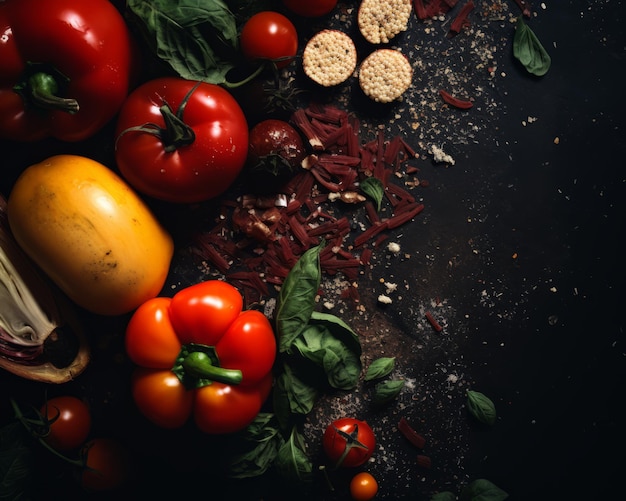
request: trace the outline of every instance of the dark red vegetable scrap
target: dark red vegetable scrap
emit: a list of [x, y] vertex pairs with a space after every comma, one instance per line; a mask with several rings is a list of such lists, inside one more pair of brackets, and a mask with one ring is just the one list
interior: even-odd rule
[[411, 444], [420, 449], [424, 448], [426, 441], [425, 437], [416, 431], [408, 422], [404, 417], [401, 417], [398, 424], [398, 429], [401, 433]]
[[473, 102], [469, 100], [463, 100], [455, 97], [450, 94], [445, 90], [441, 89], [439, 93], [445, 103], [460, 109], [468, 109], [473, 106]]

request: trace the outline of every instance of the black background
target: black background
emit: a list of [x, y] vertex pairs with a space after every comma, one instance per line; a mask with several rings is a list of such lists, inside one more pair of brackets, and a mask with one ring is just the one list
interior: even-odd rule
[[[617, 498], [622, 492], [620, 480], [624, 465], [623, 397], [626, 366], [623, 313], [626, 304], [623, 253], [626, 183], [623, 85], [626, 65], [622, 1], [579, 1], [531, 3], [536, 14], [529, 22], [552, 56], [552, 68], [543, 78], [530, 77], [512, 57], [510, 46], [500, 47], [498, 73], [505, 73], [490, 90], [500, 104], [499, 113], [483, 117], [489, 124], [466, 144], [450, 144], [457, 164], [447, 167], [432, 162], [423, 150], [420, 170], [431, 185], [422, 192], [426, 211], [397, 237], [412, 259], [394, 261], [382, 256], [373, 272], [363, 276], [363, 303], [375, 309], [376, 282], [383, 272], [412, 285], [400, 302], [377, 313], [395, 339], [382, 342], [401, 350], [396, 355], [404, 374], [417, 380], [418, 396], [385, 413], [364, 414], [379, 432], [386, 451], [397, 446], [399, 461], [386, 463], [382, 449], [367, 468], [381, 481], [380, 499], [425, 499], [438, 490], [457, 491], [472, 478], [487, 478], [509, 493], [511, 499]], [[147, 424], [133, 409], [126, 384], [129, 368], [120, 347], [125, 318], [96, 319], [86, 314], [94, 335], [95, 356], [84, 376], [62, 388], [48, 388], [48, 393], [77, 393], [89, 400], [96, 414], [97, 431], [124, 438], [138, 454], [139, 472], [133, 494], [145, 493], [159, 499], [175, 492], [189, 494], [195, 487], [215, 491], [221, 483], [204, 470], [219, 463], [221, 440], [198, 437], [190, 429], [168, 434]], [[111, 161], [110, 126], [92, 141], [72, 146], [48, 140], [34, 146], [0, 142], [3, 151], [0, 191], [7, 196], [14, 178], [24, 167], [57, 152], [73, 152]], [[415, 452], [389, 436], [399, 414], [419, 422], [430, 443], [434, 465], [431, 471], [421, 471], [409, 461]], [[494, 399], [498, 412], [497, 424], [488, 430], [474, 425], [462, 411], [466, 387], [477, 389]], [[441, 339], [414, 326], [424, 320], [412, 311], [437, 296], [450, 307]], [[9, 395], [40, 402], [45, 388], [4, 373], [0, 375], [3, 415]], [[355, 96], [347, 105], [369, 125], [389, 122], [391, 132], [403, 127], [392, 120], [398, 108], [378, 108]], [[466, 383], [447, 393], [441, 389], [441, 367], [458, 367]], [[253, 485], [251, 499], [281, 498], [281, 489], [269, 480]], [[195, 271], [180, 255], [169, 283], [184, 284]], [[154, 209], [170, 223], [187, 214], [185, 209], [156, 205]], [[346, 499], [343, 487], [331, 496], [320, 482], [310, 489], [311, 498]], [[69, 478], [54, 479], [54, 469], [41, 477], [59, 491], [70, 490]], [[368, 342], [367, 321], [360, 322], [354, 319], [365, 339], [366, 355], [375, 359], [378, 345]], [[423, 26], [414, 18], [404, 41], [420, 36]], [[299, 31], [303, 39], [315, 28], [300, 20]], [[512, 26], [504, 22], [500, 28], [511, 40]], [[333, 415], [321, 405], [318, 416]], [[492, 2], [474, 2], [482, 8]]]

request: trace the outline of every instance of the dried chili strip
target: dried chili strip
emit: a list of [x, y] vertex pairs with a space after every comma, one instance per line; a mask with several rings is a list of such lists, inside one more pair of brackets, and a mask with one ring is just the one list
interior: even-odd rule
[[396, 228], [406, 223], [422, 212], [424, 208], [423, 204], [418, 203], [409, 210], [404, 211], [400, 214], [393, 216], [387, 220], [387, 227], [390, 229]]
[[522, 11], [522, 14], [526, 17], [530, 17], [531, 15], [531, 9], [529, 3], [524, 0], [515, 0], [515, 1], [518, 6]]
[[425, 437], [416, 431], [408, 422], [404, 417], [401, 417], [398, 423], [398, 429], [402, 434], [411, 444], [420, 449], [424, 448], [426, 441]]
[[453, 96], [444, 90], [442, 88], [439, 93], [445, 103], [460, 109], [468, 109], [473, 106], [473, 102], [469, 100], [464, 100], [457, 98]]
[[469, 0], [461, 9], [450, 25], [450, 32], [453, 34], [458, 34], [461, 30], [461, 29], [470, 25], [470, 22], [468, 18], [469, 13], [474, 9], [474, 4], [472, 0]]
[[371, 226], [364, 231], [360, 234], [354, 239], [354, 246], [358, 247], [362, 245], [369, 240], [383, 231], [387, 230], [387, 221], [386, 221]]
[[425, 317], [436, 332], [440, 332], [444, 329], [443, 328], [437, 321], [434, 317], [431, 312], [427, 311], [425, 314]]

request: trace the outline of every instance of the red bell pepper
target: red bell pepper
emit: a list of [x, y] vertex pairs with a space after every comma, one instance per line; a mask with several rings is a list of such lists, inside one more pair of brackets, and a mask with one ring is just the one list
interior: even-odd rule
[[129, 31], [122, 15], [108, 0], [6, 0], [0, 3], [0, 137], [18, 141], [35, 141], [50, 136], [66, 141], [78, 141], [92, 136], [114, 117], [128, 94], [133, 68], [134, 49]]
[[129, 357], [137, 366], [132, 378], [132, 394], [137, 407], [150, 420], [163, 428], [177, 428], [186, 423], [192, 414], [199, 429], [206, 433], [217, 434], [230, 433], [243, 429], [254, 420], [271, 390], [272, 382], [272, 369], [276, 354], [276, 339], [270, 323], [263, 313], [255, 310], [242, 310], [243, 300], [238, 290], [224, 281], [210, 280], [182, 289], [171, 298], [159, 297], [149, 300], [140, 306], [131, 317], [126, 330], [125, 346]]

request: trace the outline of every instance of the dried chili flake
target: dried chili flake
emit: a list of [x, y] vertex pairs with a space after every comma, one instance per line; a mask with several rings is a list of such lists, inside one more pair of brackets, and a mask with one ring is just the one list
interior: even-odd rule
[[408, 422], [405, 417], [401, 417], [398, 424], [398, 429], [401, 433], [411, 444], [420, 449], [424, 448], [426, 441], [425, 437], [416, 431]]
[[469, 100], [464, 100], [457, 98], [453, 96], [444, 90], [442, 88], [439, 93], [445, 103], [460, 109], [468, 109], [473, 106], [473, 102]]

